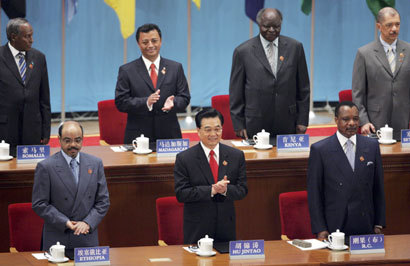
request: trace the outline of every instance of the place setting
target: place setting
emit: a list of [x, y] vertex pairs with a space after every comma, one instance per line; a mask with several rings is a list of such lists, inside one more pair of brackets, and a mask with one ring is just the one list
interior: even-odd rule
[[3, 139], [0, 144], [0, 161], [7, 161], [12, 159], [14, 157], [10, 155], [9, 156], [10, 148], [10, 144], [5, 142]]
[[269, 143], [270, 139], [270, 133], [265, 131], [263, 128], [262, 131], [253, 136], [253, 140], [255, 143], [255, 145], [253, 146], [255, 149], [264, 150], [270, 149], [274, 146], [273, 145]]
[[386, 123], [385, 127], [382, 127], [378, 130], [377, 130], [376, 134], [378, 138], [379, 143], [382, 144], [393, 144], [397, 142], [394, 138], [393, 140], [393, 128], [389, 127]]
[[144, 155], [152, 153], [152, 151], [153, 150], [149, 149], [149, 138], [144, 136], [142, 133], [141, 136], [136, 138], [132, 142], [133, 148], [134, 146], [133, 153], [141, 155]]

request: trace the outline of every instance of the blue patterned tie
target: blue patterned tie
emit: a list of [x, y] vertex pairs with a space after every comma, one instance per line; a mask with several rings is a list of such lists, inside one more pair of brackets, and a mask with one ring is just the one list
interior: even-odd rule
[[353, 143], [349, 138], [346, 143], [346, 155], [349, 162], [351, 166], [353, 171], [354, 171], [355, 165], [355, 155], [353, 147], [354, 144]]
[[20, 53], [18, 53], [17, 56], [19, 59], [19, 72], [24, 83], [25, 83], [26, 75], [26, 63], [25, 59], [24, 54]]
[[74, 180], [77, 185], [78, 183], [78, 166], [76, 160], [73, 158], [70, 162], [70, 167], [72, 172], [74, 176]]

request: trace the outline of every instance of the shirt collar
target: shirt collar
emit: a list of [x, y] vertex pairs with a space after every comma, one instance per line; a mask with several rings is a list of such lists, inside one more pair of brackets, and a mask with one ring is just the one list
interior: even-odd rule
[[[65, 160], [67, 161], [68, 165], [70, 165], [70, 163], [73, 158], [69, 156], [62, 150], [61, 151], [61, 152]], [[78, 165], [80, 162], [80, 153], [79, 151], [77, 155], [74, 159], [75, 159]]]
[[154, 63], [155, 67], [157, 71], [159, 70], [160, 56], [159, 54], [158, 56], [154, 62], [152, 62], [148, 59], [146, 58], [142, 55], [142, 58], [147, 70], [148, 70], [149, 73], [151, 69], [150, 68], [151, 64]]
[[[269, 45], [271, 42], [270, 42], [264, 38], [261, 34], [259, 34], [262, 45], [265, 50], [268, 44]], [[274, 44], [274, 46], [278, 47], [278, 43], [279, 35], [272, 43]]]
[[13, 47], [9, 41], [8, 43], [9, 49], [10, 49], [13, 56], [13, 58], [14, 56], [15, 58], [18, 53], [22, 53], [25, 57], [26, 53], [26, 51], [20, 51]]
[[394, 53], [396, 51], [397, 41], [397, 37], [396, 40], [391, 44], [389, 44], [382, 39], [381, 35], [379, 35], [379, 38], [382, 45], [386, 53], [391, 46], [392, 49]]
[[[347, 142], [348, 138], [347, 138], [340, 133], [338, 129], [336, 133], [338, 139], [341, 146], [344, 147], [345, 143]], [[349, 138], [353, 143], [355, 146], [356, 144], [356, 138], [357, 140], [356, 134], [354, 135], [353, 136]]]
[[[204, 151], [207, 158], [209, 158], [209, 154], [211, 150], [212, 149], [210, 149], [203, 144], [202, 141], [200, 143]], [[218, 143], [213, 150], [216, 156], [216, 158], [219, 158], [219, 143]]]

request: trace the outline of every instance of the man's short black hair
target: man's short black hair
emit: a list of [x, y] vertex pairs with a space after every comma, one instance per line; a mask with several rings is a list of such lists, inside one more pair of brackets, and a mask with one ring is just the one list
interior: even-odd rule
[[82, 125], [76, 121], [72, 120], [68, 120], [68, 121], [63, 122], [59, 125], [58, 132], [60, 138], [62, 136], [62, 132], [64, 124], [71, 121], [72, 122], [74, 122], [78, 124], [81, 130], [82, 134], [83, 137], [84, 133]]
[[335, 111], [335, 117], [338, 117], [339, 113], [339, 109], [343, 106], [347, 106], [351, 108], [356, 107], [358, 111], [358, 109], [357, 104], [356, 106], [353, 102], [349, 101], [343, 101], [341, 102], [336, 106]]
[[148, 23], [150, 24], [145, 24], [141, 26], [137, 29], [136, 36], [136, 40], [138, 44], [140, 34], [141, 32], [146, 33], [151, 32], [149, 31], [155, 30], [157, 31], [161, 39], [162, 37], [162, 36], [160, 28], [155, 24], [154, 24]]
[[224, 121], [223, 115], [217, 110], [213, 108], [208, 108], [210, 109], [204, 109], [197, 113], [196, 117], [195, 115], [195, 120], [197, 128], [200, 128], [201, 126], [202, 119], [207, 118], [212, 118], [219, 117], [220, 121], [221, 121], [221, 125], [223, 125]]

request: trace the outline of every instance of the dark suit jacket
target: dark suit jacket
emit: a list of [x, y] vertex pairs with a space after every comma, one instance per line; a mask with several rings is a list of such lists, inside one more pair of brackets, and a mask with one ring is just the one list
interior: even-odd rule
[[310, 89], [309, 80], [304, 51], [302, 44], [294, 39], [284, 36], [279, 37], [278, 49], [277, 78], [273, 74], [258, 35], [242, 44], [235, 49], [233, 56], [230, 84], [230, 108], [233, 125], [235, 130], [246, 129], [249, 137], [264, 129], [269, 132], [274, 136], [278, 134], [286, 134], [295, 133], [296, 125], [308, 125]]
[[[44, 223], [42, 243], [42, 249], [47, 250], [58, 241], [69, 250], [79, 247], [87, 247], [98, 246], [98, 232], [97, 227], [107, 212], [110, 204], [108, 191], [103, 166], [101, 159], [85, 153], [80, 153], [80, 159], [79, 182], [77, 187], [72, 172], [61, 152], [57, 152], [52, 156], [39, 163], [36, 168], [32, 196], [32, 208], [38, 215], [44, 219]], [[86, 235], [75, 236], [72, 231], [66, 227], [67, 220], [76, 221], [85, 221], [90, 227], [90, 233]]]
[[383, 171], [381, 156], [378, 142], [374, 139], [358, 135], [355, 157], [355, 171], [353, 172], [345, 153], [335, 134], [311, 146], [308, 168], [308, 176], [307, 183], [309, 208], [312, 227], [312, 232], [316, 234], [325, 230], [333, 232], [339, 229], [347, 235], [374, 233], [374, 225], [385, 226], [385, 205]]
[[[115, 102], [119, 111], [128, 113], [127, 123], [124, 140], [124, 143], [131, 143], [133, 139], [143, 134], [150, 139], [150, 143], [157, 139], [166, 139], [181, 138], [181, 132], [176, 113], [179, 111], [184, 111], [190, 100], [190, 95], [183, 69], [181, 64], [161, 57], [159, 70], [158, 72], [157, 87], [155, 90], [149, 75], [141, 56], [140, 58], [124, 65], [120, 67], [117, 82], [115, 96]], [[149, 96], [156, 91], [156, 89], [160, 90], [160, 100], [153, 105], [153, 110], [149, 111], [146, 103]], [[167, 98], [172, 95], [175, 95], [174, 102], [174, 107], [168, 114], [161, 110]]]
[[247, 194], [246, 171], [244, 156], [243, 152], [234, 148], [219, 143], [219, 157], [218, 180], [224, 179], [225, 174], [230, 181], [228, 187], [226, 196], [218, 194], [211, 198], [211, 185], [214, 184], [214, 179], [207, 159], [204, 151], [199, 143], [185, 151], [177, 154], [174, 171], [176, 197], [179, 201], [184, 203], [184, 243], [189, 244], [195, 243], [207, 234], [217, 242], [224, 242], [236, 239], [236, 224], [234, 204], [234, 200], [239, 200], [244, 198]]
[[39, 51], [33, 48], [26, 53], [26, 84], [23, 83], [17, 66], [8, 45], [0, 46], [0, 138], [11, 144], [12, 153], [14, 154], [16, 145], [24, 144], [29, 145], [40, 144], [41, 138], [50, 138], [51, 113], [50, 106], [49, 85], [47, 68], [45, 56]]
[[396, 69], [394, 75], [391, 71], [386, 54], [382, 45], [379, 39], [358, 49], [354, 64], [352, 83], [352, 91], [353, 101], [359, 108], [360, 121], [361, 125], [371, 122], [375, 126], [377, 130], [383, 127], [387, 124], [394, 129], [394, 138], [400, 141], [400, 130], [409, 128], [410, 116], [410, 44], [401, 40], [397, 40], [396, 53]]

